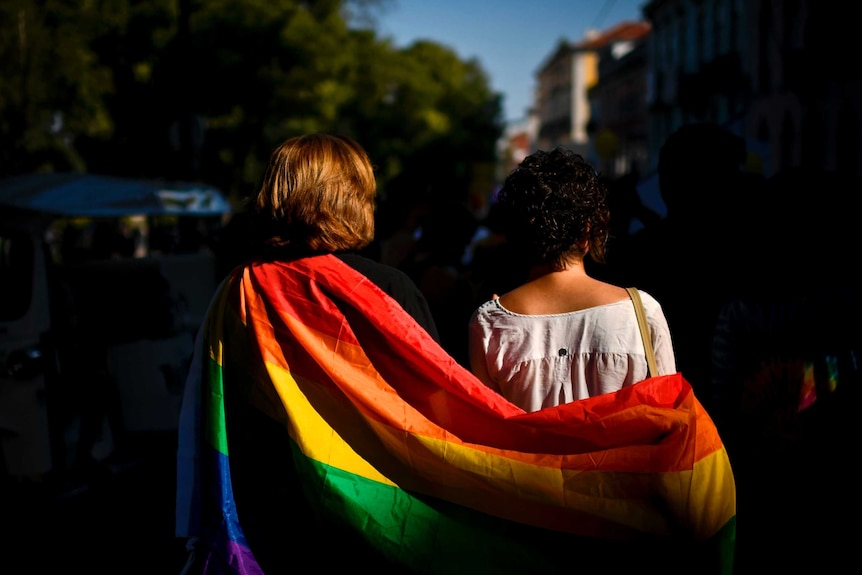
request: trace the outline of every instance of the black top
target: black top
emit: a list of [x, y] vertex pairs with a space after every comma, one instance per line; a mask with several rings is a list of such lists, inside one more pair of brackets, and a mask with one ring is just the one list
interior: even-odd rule
[[405, 273], [398, 269], [375, 261], [366, 257], [352, 253], [340, 253], [335, 255], [342, 261], [366, 277], [394, 299], [440, 344], [440, 338], [428, 304], [424, 296], [412, 280]]

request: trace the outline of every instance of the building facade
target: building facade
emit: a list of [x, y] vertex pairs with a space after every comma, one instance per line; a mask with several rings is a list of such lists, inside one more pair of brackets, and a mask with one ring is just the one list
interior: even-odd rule
[[768, 160], [767, 171], [772, 173], [794, 167], [805, 167], [857, 177], [862, 176], [862, 64], [849, 54], [857, 24], [849, 5], [810, 0], [760, 0], [745, 3], [745, 17], [750, 23], [746, 31], [744, 69], [751, 86], [750, 100], [743, 125], [746, 138], [761, 145]]
[[847, 56], [855, 24], [850, 5], [811, 0], [655, 0], [644, 5], [643, 13], [652, 26], [648, 50], [649, 162], [654, 167], [662, 143], [680, 125], [700, 121], [713, 121], [744, 137], [749, 147], [749, 167], [767, 176], [789, 168], [802, 166], [862, 176], [862, 148], [859, 137], [862, 125], [862, 64]]
[[574, 43], [561, 41], [555, 50], [539, 68], [536, 74], [536, 97], [535, 108], [537, 127], [536, 145], [538, 149], [549, 149], [559, 146], [567, 147], [585, 156], [590, 156], [591, 140], [589, 130], [589, 124], [591, 117], [589, 91], [597, 83], [599, 75], [599, 52], [604, 48], [618, 44], [630, 42], [648, 32], [650, 26], [643, 22], [622, 22], [604, 31], [589, 30], [582, 41]]
[[648, 73], [647, 104], [649, 111], [649, 165], [655, 167], [661, 146], [671, 133], [684, 124], [705, 121], [734, 126], [734, 132], [740, 132], [739, 120], [745, 113], [750, 92], [750, 85], [744, 71], [743, 62], [748, 39], [744, 33], [747, 23], [742, 0], [658, 0], [646, 4], [643, 8], [644, 14], [653, 27], [648, 44]]
[[561, 41], [536, 74], [536, 102], [534, 107], [538, 125], [536, 143], [537, 149], [550, 149], [559, 145], [575, 148], [586, 145], [586, 136], [575, 134], [579, 118], [583, 124], [587, 119], [578, 116], [579, 112], [576, 108], [576, 101], [584, 99], [578, 95], [583, 93], [586, 79], [578, 76], [586, 67], [580, 60], [587, 55], [579, 53], [568, 41]]
[[630, 39], [607, 44], [598, 51], [598, 80], [588, 91], [590, 118], [587, 129], [591, 140], [589, 160], [605, 175], [614, 178], [629, 174], [644, 174], [647, 168], [648, 153], [646, 91], [647, 79], [647, 65], [646, 50], [650, 27], [648, 23], [643, 23], [631, 31]]
[[517, 122], [513, 122], [507, 125], [503, 135], [498, 142], [497, 154], [498, 160], [498, 170], [496, 176], [497, 182], [502, 182], [509, 173], [517, 167], [519, 163], [531, 153], [536, 150], [537, 120], [536, 114], [530, 111], [525, 118]]
[[562, 41], [536, 71], [534, 101], [527, 120], [510, 128], [501, 149], [508, 151], [499, 171], [507, 174], [528, 147], [530, 152], [562, 145], [586, 155], [611, 177], [634, 171], [645, 177], [655, 171], [661, 147], [671, 133], [684, 124], [706, 121], [723, 125], [747, 141], [749, 169], [767, 176], [791, 167], [804, 166], [862, 177], [862, 60], [850, 57], [855, 20], [847, 4], [808, 0], [656, 0], [642, 4], [643, 21], [621, 23], [601, 32], [592, 31], [577, 43]]

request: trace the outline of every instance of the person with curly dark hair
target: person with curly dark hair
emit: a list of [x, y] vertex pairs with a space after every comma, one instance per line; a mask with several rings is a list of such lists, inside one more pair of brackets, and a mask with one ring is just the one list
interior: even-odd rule
[[562, 147], [549, 151], [539, 151], [527, 157], [506, 179], [497, 198], [504, 222], [504, 236], [530, 267], [527, 282], [478, 306], [469, 323], [470, 367], [481, 381], [524, 410], [533, 411], [621, 389], [653, 376], [676, 373], [672, 340], [660, 303], [648, 293], [639, 290], [646, 314], [659, 373], [650, 375], [634, 308], [626, 289], [591, 277], [584, 263], [588, 257], [596, 263], [605, 263], [610, 223], [606, 184], [583, 157]]

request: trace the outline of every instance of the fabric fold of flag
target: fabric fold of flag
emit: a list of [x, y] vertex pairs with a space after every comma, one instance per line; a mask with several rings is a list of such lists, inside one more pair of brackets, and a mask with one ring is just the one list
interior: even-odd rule
[[580, 567], [657, 566], [668, 572], [732, 573], [735, 541], [736, 487], [728, 456], [712, 421], [681, 374], [651, 378], [620, 391], [527, 414], [485, 386], [447, 354], [399, 305], [370, 281], [334, 256], [322, 255], [289, 262], [258, 262], [236, 269], [215, 294], [200, 333], [184, 401], [178, 467], [178, 535], [198, 537], [207, 573], [265, 573], [250, 533], [256, 518], [246, 516], [235, 492], [235, 473], [243, 454], [232, 450], [232, 439], [245, 432], [229, 416], [238, 409], [252, 410], [289, 437], [287, 451], [260, 444], [259, 453], [291, 466], [303, 498], [329, 520], [352, 533], [384, 560], [408, 573], [556, 573]]

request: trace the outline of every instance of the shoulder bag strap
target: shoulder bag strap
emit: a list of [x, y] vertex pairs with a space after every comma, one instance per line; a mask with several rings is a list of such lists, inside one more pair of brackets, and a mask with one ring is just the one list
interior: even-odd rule
[[631, 287], [626, 288], [634, 305], [635, 310], [640, 330], [649, 371], [648, 375], [652, 377], [657, 376], [658, 372], [650, 333], [645, 314], [641, 298], [637, 288]]

